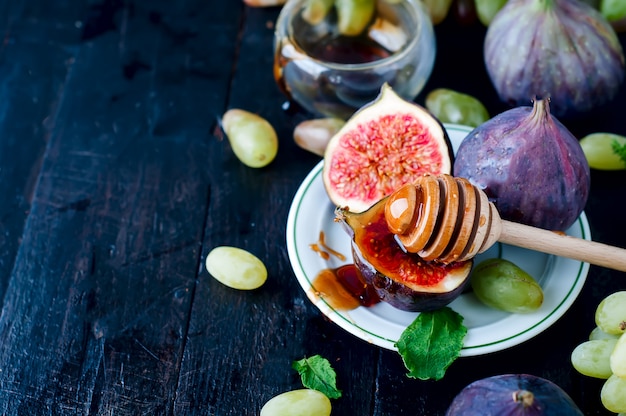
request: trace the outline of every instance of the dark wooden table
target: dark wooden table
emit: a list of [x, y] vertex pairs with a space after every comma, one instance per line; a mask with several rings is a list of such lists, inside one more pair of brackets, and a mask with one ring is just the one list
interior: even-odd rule
[[[0, 13], [0, 263], [0, 415], [257, 415], [262, 405], [277, 393], [301, 387], [300, 378], [291, 367], [292, 361], [318, 353], [332, 361], [344, 396], [333, 402], [333, 415], [442, 415], [453, 396], [470, 381], [496, 374], [522, 371], [547, 378], [562, 386], [588, 415], [608, 414], [599, 403], [600, 381], [581, 376], [570, 366], [570, 352], [591, 332], [596, 304], [607, 294], [626, 288], [625, 274], [592, 266], [584, 290], [571, 309], [548, 330], [523, 344], [498, 353], [458, 359], [441, 382], [409, 380], [399, 355], [361, 341], [326, 319], [309, 301], [294, 277], [286, 251], [285, 232], [288, 209], [300, 182], [320, 159], [293, 144], [292, 128], [310, 115], [283, 107], [285, 100], [274, 83], [272, 72], [273, 25], [280, 8], [248, 9], [240, 1], [162, 0], [1, 0]], [[435, 71], [424, 93], [442, 85], [480, 97], [494, 115], [503, 110], [485, 74], [481, 52], [484, 29], [480, 24], [462, 26], [450, 19], [437, 27], [438, 53]], [[277, 160], [263, 170], [243, 167], [219, 132], [218, 118], [231, 107], [245, 108], [268, 118], [281, 136]], [[586, 211], [594, 240], [626, 247], [626, 172], [593, 172], [591, 195]], [[203, 262], [209, 250], [218, 245], [234, 245], [255, 253], [267, 264], [269, 279], [259, 291], [237, 291], [223, 286], [206, 272]], [[612, 104], [567, 124], [577, 136], [602, 130], [626, 135], [626, 85]]]

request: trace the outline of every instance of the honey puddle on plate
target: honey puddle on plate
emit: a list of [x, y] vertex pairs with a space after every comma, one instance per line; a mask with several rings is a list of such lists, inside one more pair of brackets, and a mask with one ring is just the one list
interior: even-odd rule
[[[360, 306], [369, 307], [379, 302], [380, 300], [374, 288], [366, 283], [361, 274], [354, 264], [347, 264], [334, 268], [327, 268], [322, 270], [317, 274], [312, 283], [312, 288], [316, 297], [320, 298], [327, 302], [333, 309], [345, 311], [355, 309]], [[310, 245], [311, 249], [320, 255], [323, 259], [328, 260], [332, 255], [343, 261], [346, 261], [346, 256], [334, 250], [326, 245], [324, 233], [320, 232], [318, 242]]]

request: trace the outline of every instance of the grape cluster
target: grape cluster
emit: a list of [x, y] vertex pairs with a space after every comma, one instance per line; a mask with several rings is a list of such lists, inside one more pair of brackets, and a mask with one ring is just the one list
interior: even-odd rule
[[618, 291], [607, 296], [599, 304], [595, 313], [595, 322], [597, 326], [591, 332], [588, 340], [578, 345], [571, 354], [571, 361], [574, 368], [583, 375], [606, 380], [601, 390], [601, 402], [607, 410], [617, 413], [626, 413], [626, 291]]

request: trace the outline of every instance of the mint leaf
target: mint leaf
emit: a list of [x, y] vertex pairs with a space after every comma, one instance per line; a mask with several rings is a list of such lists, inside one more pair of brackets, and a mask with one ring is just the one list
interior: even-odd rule
[[626, 166], [626, 144], [620, 145], [620, 144], [617, 140], [613, 140], [611, 144], [612, 145], [612, 149], [615, 154], [617, 154], [624, 163]]
[[447, 369], [458, 357], [463, 346], [463, 341], [468, 329], [463, 324], [463, 317], [448, 306], [438, 310], [420, 313], [417, 317], [403, 332], [396, 345], [406, 367], [409, 371], [408, 377], [426, 380], [430, 379], [439, 380], [444, 376]]
[[318, 355], [292, 362], [292, 367], [300, 374], [303, 386], [312, 389], [317, 390], [323, 393], [328, 397], [334, 399], [341, 397], [342, 393], [336, 386], [336, 374], [328, 360]]

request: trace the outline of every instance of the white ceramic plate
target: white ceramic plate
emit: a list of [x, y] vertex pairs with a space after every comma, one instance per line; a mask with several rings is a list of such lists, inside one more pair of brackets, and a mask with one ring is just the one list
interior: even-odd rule
[[[415, 318], [417, 314], [396, 309], [385, 303], [379, 303], [372, 307], [361, 307], [348, 311], [334, 310], [322, 299], [315, 296], [311, 284], [321, 270], [351, 263], [350, 238], [339, 223], [334, 222], [334, 206], [327, 197], [322, 181], [322, 160], [306, 177], [294, 197], [287, 221], [286, 239], [289, 257], [296, 277], [310, 300], [331, 320], [350, 333], [363, 340], [388, 349], [395, 350], [395, 343], [405, 329]], [[519, 344], [537, 335], [549, 327], [566, 312], [581, 291], [589, 269], [589, 264], [573, 260], [497, 243], [486, 252], [475, 258], [476, 262], [492, 257], [500, 257], [511, 260], [538, 280], [544, 291], [544, 302], [540, 309], [531, 314], [512, 314], [498, 311], [483, 305], [470, 293], [464, 294], [448, 305], [464, 317], [464, 323], [468, 330], [460, 356], [473, 356], [502, 350]], [[333, 255], [326, 261], [311, 246], [319, 241], [320, 232], [324, 232], [327, 245], [348, 258], [343, 262]], [[589, 226], [584, 212], [566, 234], [580, 238], [591, 240]], [[465, 126], [445, 125], [455, 151], [462, 140], [472, 130]]]

